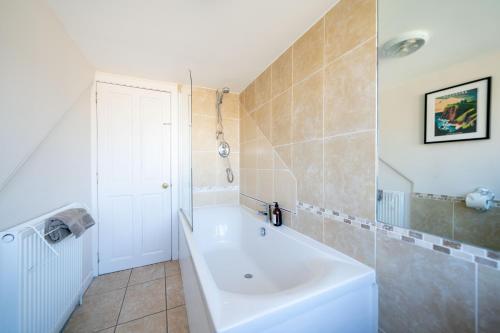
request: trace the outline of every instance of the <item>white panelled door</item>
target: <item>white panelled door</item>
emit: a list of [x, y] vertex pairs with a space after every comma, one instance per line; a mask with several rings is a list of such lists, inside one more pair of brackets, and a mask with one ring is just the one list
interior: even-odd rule
[[97, 82], [98, 170], [99, 249], [99, 274], [150, 264], [171, 259], [171, 223], [172, 219], [171, 194], [171, 128], [172, 92], [156, 91]]

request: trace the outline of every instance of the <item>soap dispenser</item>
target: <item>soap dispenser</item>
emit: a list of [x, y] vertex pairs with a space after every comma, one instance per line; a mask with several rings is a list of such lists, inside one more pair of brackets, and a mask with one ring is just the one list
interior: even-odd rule
[[272, 221], [271, 221], [274, 226], [281, 226], [282, 224], [282, 213], [280, 208], [279, 207], [278, 202], [274, 202], [274, 208], [272, 212]]

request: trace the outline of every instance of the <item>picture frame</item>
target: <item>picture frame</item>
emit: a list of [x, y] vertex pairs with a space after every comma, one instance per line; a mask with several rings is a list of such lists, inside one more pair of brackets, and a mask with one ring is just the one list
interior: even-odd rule
[[490, 139], [490, 124], [491, 76], [440, 89], [425, 94], [424, 144]]

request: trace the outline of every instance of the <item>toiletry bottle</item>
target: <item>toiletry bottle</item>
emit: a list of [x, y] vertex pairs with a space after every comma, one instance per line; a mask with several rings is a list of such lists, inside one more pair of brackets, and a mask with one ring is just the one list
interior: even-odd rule
[[281, 226], [282, 224], [282, 213], [280, 208], [279, 207], [278, 202], [274, 202], [275, 205], [273, 210], [272, 215], [273, 220], [272, 222], [274, 226]]

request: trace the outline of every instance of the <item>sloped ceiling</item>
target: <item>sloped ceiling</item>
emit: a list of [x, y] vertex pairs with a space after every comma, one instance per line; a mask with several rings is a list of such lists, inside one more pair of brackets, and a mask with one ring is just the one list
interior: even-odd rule
[[66, 33], [64, 28], [45, 1], [35, 0], [26, 0], [22, 1], [0, 1], [0, 71], [2, 75], [0, 83], [0, 192], [29, 157], [65, 112], [69, 110], [81, 94], [91, 85], [95, 69], [89, 64], [79, 49]]
[[88, 0], [82, 1], [48, 0], [70, 35], [80, 47], [85, 55], [98, 69], [115, 73], [183, 83], [187, 82], [189, 67], [192, 71], [195, 85], [214, 88], [228, 86], [234, 91], [240, 91], [331, 7], [335, 4], [336, 0], [150, 0]]

